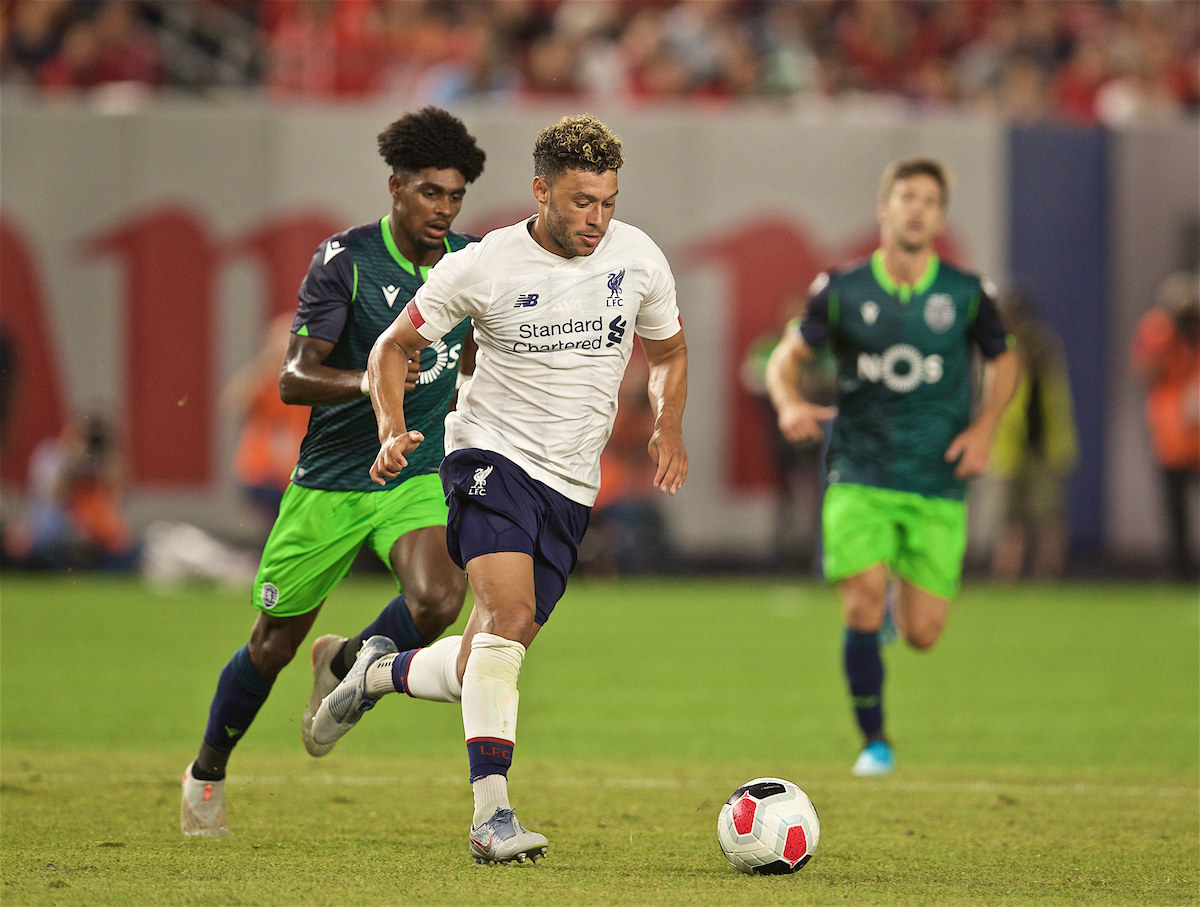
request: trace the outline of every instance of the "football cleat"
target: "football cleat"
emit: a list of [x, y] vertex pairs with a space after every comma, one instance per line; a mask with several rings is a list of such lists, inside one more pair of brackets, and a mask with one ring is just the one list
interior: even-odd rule
[[362, 644], [354, 664], [340, 684], [322, 700], [313, 718], [311, 734], [314, 741], [318, 746], [330, 747], [354, 726], [365, 712], [374, 707], [379, 699], [366, 694], [366, 675], [368, 668], [385, 655], [398, 653], [398, 648], [392, 640], [385, 636], [377, 635], [371, 637]]
[[471, 829], [469, 835], [470, 853], [478, 864], [502, 863], [507, 864], [513, 862], [524, 863], [527, 859], [536, 863], [537, 859], [546, 855], [549, 840], [541, 834], [529, 831], [522, 826], [511, 809], [496, 809], [490, 819]]
[[895, 763], [891, 748], [887, 742], [882, 740], [877, 740], [868, 744], [861, 752], [852, 769], [852, 774], [861, 777], [886, 775], [894, 771]]
[[339, 681], [330, 668], [331, 663], [341, 650], [346, 638], [331, 634], [326, 634], [314, 641], [311, 650], [311, 664], [313, 672], [313, 685], [310, 698], [302, 714], [301, 731], [303, 743], [308, 753], [315, 757], [321, 757], [330, 752], [334, 744], [319, 744], [313, 739], [312, 732], [313, 719], [323, 699], [338, 686]]
[[231, 834], [228, 824], [224, 799], [224, 781], [204, 781], [192, 777], [193, 764], [189, 764], [183, 776], [181, 806], [181, 831], [186, 836], [224, 837]]

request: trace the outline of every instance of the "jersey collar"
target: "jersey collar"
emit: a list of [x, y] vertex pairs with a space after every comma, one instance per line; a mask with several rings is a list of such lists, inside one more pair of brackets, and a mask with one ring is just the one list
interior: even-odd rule
[[874, 277], [879, 285], [887, 292], [898, 297], [901, 303], [907, 303], [915, 295], [919, 295], [928, 291], [936, 279], [940, 265], [940, 258], [935, 254], [931, 255], [924, 272], [914, 284], [897, 284], [888, 273], [884, 262], [885, 254], [882, 249], [876, 249], [871, 258], [871, 266]]
[[[410, 275], [417, 276], [418, 267], [420, 272], [419, 276], [422, 281], [426, 281], [430, 267], [424, 266], [415, 266], [401, 253], [396, 245], [390, 227], [390, 214], [384, 216], [380, 222], [383, 240], [387, 249], [398, 265]], [[449, 242], [448, 234], [443, 240], [446, 252], [452, 251]]]

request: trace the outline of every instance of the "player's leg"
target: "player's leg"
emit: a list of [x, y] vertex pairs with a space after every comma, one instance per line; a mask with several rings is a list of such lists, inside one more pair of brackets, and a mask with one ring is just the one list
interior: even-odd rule
[[[216, 836], [229, 833], [225, 818], [223, 782], [228, 761], [266, 700], [278, 673], [291, 661], [313, 623], [322, 602], [348, 569], [367, 532], [353, 519], [355, 500], [335, 499], [343, 493], [317, 491], [291, 486], [267, 543], [255, 582], [251, 601], [261, 613], [252, 630], [250, 642], [235, 653], [221, 673], [210, 709], [209, 719], [197, 757], [184, 773], [181, 807], [181, 830], [188, 835]], [[333, 511], [341, 512], [341, 519], [334, 519]]]
[[897, 543], [895, 526], [891, 516], [891, 497], [886, 490], [854, 485], [836, 484], [828, 488], [822, 514], [826, 577], [837, 583], [842, 603], [844, 630], [842, 644], [842, 661], [856, 722], [863, 737], [863, 747], [852, 771], [862, 776], [891, 772], [894, 761], [884, 730], [883, 689], [885, 673], [881, 652], [880, 630], [884, 626], [889, 580], [889, 564], [894, 560]]
[[[446, 543], [447, 506], [438, 475], [418, 476], [387, 492], [378, 493], [374, 527], [369, 540], [374, 550], [390, 567], [404, 591], [390, 601], [377, 618], [353, 638], [321, 637], [313, 644], [313, 690], [301, 721], [306, 749], [315, 756], [323, 755], [387, 692], [405, 692], [418, 698], [458, 702], [461, 690], [452, 665], [457, 660], [457, 639], [430, 644], [459, 617], [466, 590], [466, 573], [450, 558]], [[337, 690], [323, 714], [320, 705]], [[312, 729], [320, 714], [320, 732]]]
[[466, 579], [463, 570], [449, 557], [444, 533], [449, 511], [438, 475], [416, 476], [391, 491], [382, 492], [370, 544], [398, 580], [402, 593], [391, 600], [374, 621], [342, 646], [329, 666], [339, 680], [346, 676], [363, 641], [377, 635], [387, 636], [401, 652], [429, 645], [457, 620], [465, 597]]
[[896, 571], [901, 580], [897, 617], [898, 627], [906, 641], [915, 648], [925, 650], [932, 648], [940, 638], [948, 617], [951, 602], [958, 592], [966, 548], [966, 509], [964, 501], [909, 495], [896, 519], [903, 527], [901, 547], [897, 554]]

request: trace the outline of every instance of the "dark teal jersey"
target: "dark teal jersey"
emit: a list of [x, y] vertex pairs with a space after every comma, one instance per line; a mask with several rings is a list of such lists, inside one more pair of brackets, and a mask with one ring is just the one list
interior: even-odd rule
[[962, 500], [966, 484], [952, 475], [957, 464], [945, 462], [944, 455], [954, 438], [969, 425], [972, 390], [971, 375], [972, 345], [990, 359], [1004, 352], [1011, 342], [1001, 322], [989, 284], [976, 275], [956, 269], [933, 256], [924, 275], [913, 285], [897, 285], [886, 272], [880, 250], [869, 261], [821, 276], [814, 283], [800, 330], [810, 347], [829, 346], [837, 362], [839, 414], [834, 423], [828, 462], [830, 482], [846, 482]]
[[[394, 320], [424, 282], [430, 268], [415, 266], [398, 251], [390, 230], [390, 218], [355, 227], [331, 237], [318, 247], [299, 292], [300, 303], [291, 331], [335, 344], [323, 364], [338, 369], [363, 370], [376, 339]], [[421, 352], [421, 371], [417, 387], [404, 396], [407, 428], [423, 432], [425, 439], [408, 457], [408, 466], [385, 486], [375, 485], [368, 472], [379, 450], [377, 421], [367, 397], [332, 405], [314, 407], [292, 479], [296, 485], [323, 490], [378, 491], [393, 487], [414, 476], [437, 472], [444, 455], [444, 418], [454, 394], [462, 345], [470, 327], [469, 318]], [[476, 238], [450, 232], [445, 241], [448, 252], [458, 251]]]

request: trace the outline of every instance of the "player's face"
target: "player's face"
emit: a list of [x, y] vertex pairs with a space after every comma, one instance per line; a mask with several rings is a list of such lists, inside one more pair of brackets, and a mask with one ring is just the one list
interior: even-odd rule
[[942, 227], [942, 192], [939, 183], [933, 178], [924, 174], [918, 174], [895, 182], [885, 202], [879, 206], [878, 215], [885, 244], [890, 242], [905, 252], [914, 253], [922, 251], [929, 246]]
[[567, 170], [549, 183], [540, 177], [534, 177], [533, 191], [539, 203], [539, 221], [544, 229], [538, 241], [547, 240], [550, 251], [565, 257], [586, 256], [591, 254], [603, 238], [613, 217], [618, 189], [617, 173], [613, 170], [597, 173], [578, 170]]
[[461, 208], [467, 185], [464, 176], [455, 168], [439, 169], [430, 167], [413, 174], [394, 173], [389, 179], [389, 187], [393, 198], [392, 213], [393, 234], [403, 253], [405, 241], [417, 255], [444, 249], [444, 239]]

